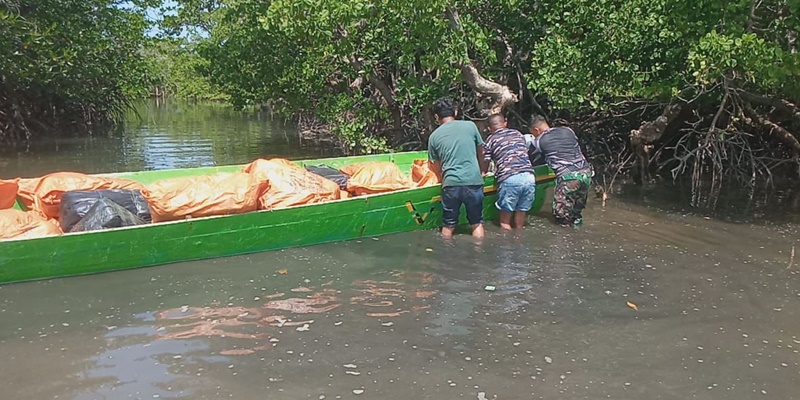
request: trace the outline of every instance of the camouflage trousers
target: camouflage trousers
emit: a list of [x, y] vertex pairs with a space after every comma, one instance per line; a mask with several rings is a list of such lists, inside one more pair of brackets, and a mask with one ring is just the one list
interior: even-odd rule
[[586, 204], [592, 177], [592, 172], [590, 169], [566, 174], [557, 178], [554, 192], [552, 208], [553, 214], [557, 223], [563, 225], [579, 226], [583, 225], [582, 212]]

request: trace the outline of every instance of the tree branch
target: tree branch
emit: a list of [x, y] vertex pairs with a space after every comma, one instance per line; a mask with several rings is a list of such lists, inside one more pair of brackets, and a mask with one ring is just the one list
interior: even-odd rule
[[[466, 61], [459, 62], [458, 66], [461, 70], [462, 76], [469, 85], [477, 92], [482, 95], [491, 97], [493, 104], [482, 111], [489, 114], [501, 112], [505, 107], [518, 101], [518, 97], [506, 86], [487, 79], [481, 75], [474, 63], [469, 59], [466, 47], [464, 50], [464, 57]], [[454, 7], [447, 7], [447, 16], [452, 28], [461, 34], [465, 34], [460, 18], [457, 11]]]
[[796, 157], [800, 152], [800, 141], [787, 130], [756, 112], [750, 104], [744, 101], [743, 107], [750, 118], [759, 125], [764, 128], [770, 130], [770, 132], [776, 134], [777, 136], [794, 150]]
[[800, 121], [800, 107], [790, 102], [783, 99], [749, 93], [744, 91], [740, 91], [739, 94], [742, 98], [750, 102], [769, 106], [778, 108], [790, 113], [792, 117]]
[[641, 144], [647, 144], [652, 143], [661, 137], [669, 124], [679, 115], [684, 105], [680, 103], [673, 103], [665, 108], [661, 115], [653, 121], [643, 122], [638, 129], [631, 131], [630, 136], [631, 140], [634, 145]]

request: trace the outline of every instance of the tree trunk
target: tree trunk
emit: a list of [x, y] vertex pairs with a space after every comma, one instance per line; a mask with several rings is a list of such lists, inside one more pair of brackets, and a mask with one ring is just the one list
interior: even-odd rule
[[786, 100], [777, 98], [764, 96], [741, 91], [739, 93], [740, 97], [752, 103], [754, 103], [774, 107], [790, 114], [795, 119], [800, 122], [800, 107]]
[[758, 125], [774, 134], [783, 142], [792, 148], [795, 157], [800, 156], [800, 141], [790, 132], [772, 121], [761, 115], [749, 104], [745, 102], [744, 105], [744, 109], [748, 117], [754, 121]]
[[[682, 103], [675, 103], [667, 106], [659, 117], [653, 121], [643, 122], [638, 129], [632, 130], [629, 135], [632, 148], [637, 157], [635, 165], [635, 170], [643, 181], [650, 181], [650, 163], [651, 153], [653, 149], [653, 143], [661, 138], [667, 127], [680, 113], [683, 107]], [[639, 183], [639, 179], [634, 179]]]
[[[479, 106], [481, 113], [485, 116], [496, 113], [500, 113], [504, 108], [517, 102], [519, 97], [512, 92], [509, 87], [490, 80], [481, 75], [474, 63], [469, 59], [466, 47], [464, 50], [465, 55], [464, 60], [458, 64], [460, 70], [465, 81], [480, 95], [489, 100]], [[453, 7], [448, 7], [447, 12], [447, 16], [453, 29], [463, 34], [464, 32], [457, 10]]]
[[[387, 84], [372, 73], [364, 73], [367, 77], [368, 82], [379, 92], [386, 103], [388, 109], [392, 117], [395, 136], [403, 136], [403, 130], [402, 111], [400, 105], [395, 98], [392, 90]], [[362, 59], [352, 55], [350, 57], [350, 64], [357, 71], [363, 71]]]

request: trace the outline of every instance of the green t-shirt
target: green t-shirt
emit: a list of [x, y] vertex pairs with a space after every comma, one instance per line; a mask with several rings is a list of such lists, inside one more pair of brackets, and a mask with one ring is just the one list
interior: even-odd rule
[[443, 182], [442, 187], [453, 186], [484, 185], [477, 156], [477, 146], [482, 145], [483, 141], [476, 125], [470, 121], [455, 120], [444, 124], [437, 128], [431, 135], [428, 142], [428, 156], [430, 161], [440, 161], [442, 166]]

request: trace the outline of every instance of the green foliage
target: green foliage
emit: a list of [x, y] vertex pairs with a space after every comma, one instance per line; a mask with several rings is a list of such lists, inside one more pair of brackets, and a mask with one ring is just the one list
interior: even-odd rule
[[427, 132], [434, 128], [429, 113], [433, 99], [448, 93], [458, 98], [466, 109], [486, 100], [474, 86], [466, 85], [461, 67], [470, 62], [484, 77], [506, 86], [522, 99], [510, 114], [524, 117], [541, 107], [609, 112], [620, 104], [658, 104], [691, 101], [699, 116], [717, 111], [724, 87], [796, 100], [800, 89], [800, 59], [791, 47], [800, 25], [800, 0], [703, 0], [692, 2], [673, 0], [454, 0], [407, 1], [369, 0], [180, 0], [175, 16], [167, 22], [175, 32], [190, 26], [210, 34], [197, 44], [197, 54], [207, 61], [197, 68], [238, 106], [269, 102], [277, 112], [313, 114], [325, 120], [349, 150], [367, 152], [394, 147], [403, 141], [397, 134]]
[[[740, 80], [742, 85], [768, 93], [781, 93], [791, 97], [799, 87], [796, 79], [799, 75], [796, 66], [797, 58], [774, 43], [770, 43], [752, 33], [744, 33], [736, 36], [720, 34], [713, 30], [698, 41], [690, 52], [688, 58], [689, 68], [698, 86], [708, 86], [719, 82], [721, 78], [729, 80]], [[795, 68], [790, 66], [795, 62]]]
[[[273, 101], [278, 110], [288, 114], [312, 110], [325, 118], [344, 141], [361, 140], [354, 132], [362, 128], [365, 141], [380, 130], [374, 122], [355, 123], [353, 119], [366, 118], [376, 109], [387, 115], [386, 124], [402, 131], [401, 124], [411, 124], [421, 116], [422, 107], [461, 84], [459, 65], [472, 59], [491, 62], [497, 59], [493, 46], [492, 28], [484, 26], [468, 10], [473, 8], [486, 9], [491, 3], [470, 0], [453, 3], [441, 0], [400, 2], [384, 0], [377, 1], [357, 0], [347, 2], [328, 0], [274, 1], [239, 0], [216, 3], [213, 13], [214, 22], [209, 39], [199, 43], [198, 53], [211, 62], [204, 69], [204, 74], [229, 95], [236, 106]], [[451, 6], [459, 7], [463, 32], [452, 28], [445, 11]], [[194, 15], [198, 10], [196, 0], [182, 3], [177, 15]], [[356, 146], [364, 149], [385, 148], [386, 138], [382, 142]], [[352, 104], [358, 104], [360, 117], [350, 115]], [[352, 98], [351, 104], [340, 102], [342, 96]]]
[[[797, 27], [797, 13], [788, 18], [769, 11], [780, 4], [776, 1], [761, 2], [755, 19], [749, 19], [752, 2], [711, 0], [690, 3], [674, 0], [596, 0], [543, 1], [540, 11], [545, 19], [545, 35], [535, 47], [529, 76], [531, 87], [548, 93], [558, 105], [566, 107], [590, 106], [600, 107], [621, 99], [668, 100], [689, 85], [712, 86], [723, 78], [739, 79], [766, 92], [790, 92], [789, 86], [797, 87], [797, 56], [789, 53], [785, 40], [790, 27]], [[772, 26], [759, 28], [759, 34], [746, 32], [749, 26], [760, 21], [773, 21]]]
[[167, 96], [184, 99], [207, 100], [227, 100], [228, 96], [223, 93], [205, 76], [200, 72], [208, 68], [209, 61], [197, 54], [196, 44], [185, 39], [152, 38], [145, 48], [144, 53], [148, 66], [148, 76], [151, 86], [162, 88]]
[[89, 124], [120, 119], [130, 97], [143, 95], [147, 89], [145, 66], [139, 54], [148, 23], [145, 19], [143, 9], [135, 5], [123, 9], [117, 1], [103, 0], [39, 0], [0, 3], [0, 76], [0, 114], [17, 116], [0, 119], [0, 140], [19, 140], [22, 134], [28, 138], [35, 127], [56, 127], [65, 124]]
[[384, 153], [390, 150], [389, 146], [385, 137], [369, 133], [377, 130], [388, 117], [387, 113], [373, 103], [343, 93], [330, 97], [326, 97], [326, 101], [320, 104], [317, 110], [318, 117], [322, 118], [330, 123], [332, 132], [337, 136], [348, 151], [366, 154]]

